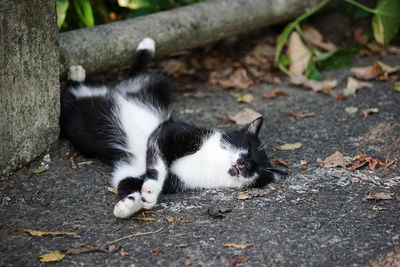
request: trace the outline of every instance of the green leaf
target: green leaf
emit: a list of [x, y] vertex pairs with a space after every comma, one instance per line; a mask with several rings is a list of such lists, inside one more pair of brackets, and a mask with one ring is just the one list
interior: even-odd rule
[[118, 2], [119, 6], [124, 7], [135, 10], [143, 8], [151, 9], [152, 5], [149, 0], [118, 0]]
[[47, 168], [41, 167], [39, 167], [39, 168], [32, 171], [32, 173], [37, 174], [39, 174], [47, 170], [45, 169]]
[[372, 19], [372, 26], [375, 40], [379, 43], [383, 44], [387, 43], [394, 38], [398, 30], [400, 21], [400, 0], [380, 0], [376, 8], [377, 12]]
[[334, 69], [346, 66], [350, 64], [358, 53], [364, 46], [362, 45], [351, 45], [344, 47], [335, 51], [326, 53], [322, 53], [316, 57], [318, 67], [324, 69]]
[[288, 57], [284, 55], [282, 55], [279, 59], [279, 64], [283, 66], [284, 67], [286, 67], [290, 65], [291, 61], [292, 60]]
[[69, 1], [67, 0], [56, 0], [57, 21], [57, 25], [59, 29], [61, 28], [65, 20], [67, 11], [69, 5]]
[[310, 80], [321, 81], [323, 78], [322, 74], [319, 72], [315, 65], [315, 64], [311, 58], [308, 64], [305, 72], [305, 76]]
[[76, 11], [81, 21], [84, 25], [86, 27], [91, 27], [95, 25], [92, 7], [90, 1], [91, 0], [73, 0], [73, 3]]

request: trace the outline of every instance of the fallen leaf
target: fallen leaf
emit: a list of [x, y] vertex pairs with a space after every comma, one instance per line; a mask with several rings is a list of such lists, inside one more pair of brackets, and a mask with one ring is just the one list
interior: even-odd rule
[[185, 248], [189, 246], [187, 245], [189, 244], [183, 243], [179, 244], [176, 244], [175, 247]]
[[293, 31], [290, 36], [288, 40], [287, 56], [290, 58], [291, 62], [289, 67], [289, 71], [296, 75], [299, 75], [303, 73], [306, 69], [311, 57], [311, 53], [309, 49], [305, 46], [300, 36], [297, 32]]
[[305, 26], [303, 29], [303, 33], [308, 42], [309, 42], [316, 47], [322, 49], [326, 51], [333, 51], [337, 49], [336, 45], [329, 41], [325, 41], [323, 37], [318, 31], [318, 30], [313, 27], [309, 26]]
[[281, 165], [287, 168], [290, 168], [290, 164], [289, 166], [285, 161], [277, 159], [276, 157], [273, 161], [276, 165]]
[[127, 256], [130, 254], [124, 251], [120, 251], [120, 255], [123, 256]]
[[360, 81], [350, 76], [351, 77], [348, 77], [347, 83], [346, 87], [350, 89], [355, 89], [355, 90], [363, 88], [371, 88], [372, 86], [372, 84], [371, 83], [363, 82]]
[[342, 154], [338, 151], [337, 151], [331, 155], [324, 160], [322, 162], [322, 160], [318, 158], [317, 161], [321, 167], [327, 168], [331, 168], [339, 166], [344, 168], [345, 166], [346, 168], [346, 162]]
[[226, 243], [222, 245], [225, 247], [232, 247], [241, 249], [245, 249], [245, 248], [253, 246], [253, 244], [251, 243], [242, 244], [232, 243]]
[[350, 171], [354, 171], [353, 172], [357, 169], [360, 168], [365, 165], [368, 164], [370, 170], [375, 170], [376, 166], [378, 163], [378, 161], [372, 157], [364, 154], [362, 154], [353, 158], [353, 162], [349, 165], [351, 165]]
[[375, 205], [371, 208], [374, 210], [379, 210], [377, 211], [386, 210], [388, 209], [385, 207], [380, 206], [376, 205]]
[[300, 163], [300, 165], [305, 165], [309, 163], [309, 161], [303, 160], [301, 160]]
[[345, 110], [348, 114], [353, 114], [357, 112], [358, 110], [358, 108], [353, 106], [348, 106], [350, 107], [346, 107]]
[[194, 73], [195, 71], [192, 69], [189, 70], [186, 63], [180, 60], [173, 59], [169, 59], [160, 63], [161, 71], [163, 72], [173, 76], [176, 77], [183, 75], [189, 75]]
[[118, 194], [118, 192], [116, 188], [110, 187], [108, 185], [107, 190], [108, 191], [114, 194]]
[[174, 218], [169, 216], [168, 217], [167, 215], [166, 220], [171, 223], [174, 222]]
[[387, 162], [383, 165], [384, 168], [388, 168], [389, 167], [393, 164], [396, 164], [396, 160], [392, 160]]
[[285, 96], [289, 95], [285, 92], [277, 89], [269, 93], [265, 93], [263, 94], [263, 98], [271, 99], [275, 98], [279, 96]]
[[392, 194], [381, 192], [377, 193], [371, 194], [366, 195], [366, 200], [389, 200], [393, 199]]
[[232, 262], [232, 266], [236, 266], [237, 264], [241, 264], [247, 262], [248, 258], [249, 257], [243, 256], [239, 258], [237, 258]]
[[254, 101], [254, 97], [251, 94], [247, 93], [248, 94], [239, 93], [229, 92], [229, 96], [230, 95], [235, 98], [236, 98], [237, 102], [241, 102], [245, 103], [250, 104]]
[[400, 93], [400, 82], [395, 82], [393, 85], [393, 87], [395, 91], [399, 91]]
[[272, 187], [278, 190], [283, 190], [283, 187], [278, 185], [271, 185]]
[[252, 198], [252, 195], [250, 194], [250, 190], [248, 190], [241, 192], [237, 192], [236, 198], [239, 200], [246, 200]]
[[41, 231], [36, 230], [21, 228], [16, 227], [6, 224], [1, 224], [16, 231], [21, 231], [26, 232], [32, 235], [32, 236], [36, 236], [40, 237], [44, 235], [77, 235], [77, 233], [75, 232], [59, 232]]
[[297, 119], [301, 119], [303, 118], [315, 116], [315, 113], [314, 112], [308, 113], [304, 113], [292, 112], [288, 112], [289, 115]]
[[162, 251], [162, 249], [158, 247], [158, 248], [153, 249], [152, 252], [152, 253], [157, 255], [161, 253]]
[[202, 63], [203, 65], [206, 70], [212, 70], [214, 69], [221, 64], [220, 60], [216, 58], [208, 58], [204, 59]]
[[377, 108], [371, 108], [363, 110], [362, 111], [362, 112], [365, 118], [366, 117], [370, 114], [373, 113], [378, 113], [379, 111], [379, 109]]
[[209, 208], [208, 211], [207, 211], [210, 216], [214, 218], [223, 218], [225, 217], [225, 213], [231, 212], [232, 210], [233, 209], [221, 206], [213, 206]]
[[244, 108], [244, 109], [235, 115], [233, 116], [228, 115], [228, 119], [234, 122], [239, 125], [245, 125], [250, 123], [256, 119], [262, 116], [261, 114], [253, 110], [246, 108]]
[[389, 79], [389, 75], [399, 71], [400, 70], [400, 66], [392, 67], [380, 61], [375, 61], [373, 65], [372, 66], [351, 68], [351, 72], [358, 78], [364, 80], [376, 79], [383, 80], [387, 80]]
[[39, 256], [40, 263], [41, 262], [58, 262], [62, 260], [65, 256], [66, 255], [57, 250], [54, 251], [50, 253]]
[[299, 142], [295, 142], [297, 143], [288, 143], [277, 147], [278, 150], [282, 150], [284, 151], [291, 150], [295, 150], [301, 147], [303, 145]]
[[349, 98], [350, 97], [342, 94], [338, 94], [336, 97], [337, 100], [345, 100]]
[[303, 170], [307, 170], [308, 168], [306, 165], [302, 165], [301, 168]]
[[365, 45], [368, 41], [368, 36], [366, 35], [363, 27], [356, 27], [358, 28], [354, 29], [354, 38], [357, 43]]
[[39, 174], [47, 170], [45, 167], [40, 167], [32, 171], [33, 174]]
[[252, 89], [250, 88], [254, 86], [254, 82], [248, 77], [246, 69], [240, 68], [235, 71], [227, 78], [214, 78], [216, 79], [216, 83], [220, 85], [221, 87], [225, 89], [230, 88], [234, 88], [238, 90], [247, 90]]
[[131, 218], [135, 220], [148, 221], [154, 221], [155, 219], [156, 218], [146, 217], [133, 217]]
[[303, 75], [297, 75], [290, 77], [291, 84], [297, 85], [301, 85], [307, 88], [309, 88], [316, 92], [323, 91], [327, 91], [331, 90], [336, 87], [338, 83], [336, 79], [326, 80], [321, 81], [309, 80]]

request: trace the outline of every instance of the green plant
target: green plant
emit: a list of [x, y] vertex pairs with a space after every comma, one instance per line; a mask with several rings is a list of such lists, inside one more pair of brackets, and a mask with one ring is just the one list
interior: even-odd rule
[[[332, 52], [320, 52], [309, 43], [302, 33], [301, 26], [300, 24], [306, 19], [315, 13], [331, 1], [329, 0], [323, 0], [323, 1], [310, 10], [299, 17], [294, 21], [286, 26], [279, 37], [277, 41], [275, 53], [275, 64], [285, 73], [290, 76], [293, 74], [286, 68], [288, 64], [287, 57], [282, 56], [282, 50], [288, 38], [293, 31], [297, 31], [305, 42], [313, 55], [306, 70], [306, 76], [310, 79], [320, 80], [322, 78], [316, 66], [326, 69], [332, 69], [348, 65], [354, 57], [363, 47], [359, 45], [351, 45]], [[354, 0], [343, 0], [360, 8], [365, 11], [373, 14], [371, 22], [372, 25], [373, 35], [376, 41], [381, 44], [387, 43], [394, 38], [399, 29], [400, 19], [400, 0], [379, 0], [375, 9], [372, 9], [361, 4]]]

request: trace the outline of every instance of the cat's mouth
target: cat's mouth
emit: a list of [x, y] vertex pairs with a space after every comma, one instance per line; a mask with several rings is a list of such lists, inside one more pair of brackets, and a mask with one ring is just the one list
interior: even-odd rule
[[228, 173], [232, 176], [240, 176], [242, 172], [242, 170], [237, 164], [233, 164], [229, 170]]

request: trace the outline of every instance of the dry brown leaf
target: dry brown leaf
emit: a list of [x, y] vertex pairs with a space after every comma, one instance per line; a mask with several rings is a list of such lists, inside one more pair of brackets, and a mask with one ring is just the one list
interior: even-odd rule
[[32, 236], [36, 236], [40, 237], [44, 235], [77, 235], [77, 233], [75, 232], [59, 232], [41, 231], [36, 230], [21, 228], [16, 227], [6, 224], [1, 224], [7, 227], [16, 231], [21, 231], [26, 232], [32, 235]]
[[299, 75], [303, 73], [306, 69], [308, 64], [311, 57], [311, 53], [309, 49], [305, 46], [300, 36], [296, 31], [292, 32], [288, 40], [288, 44], [287, 53], [288, 57], [291, 59], [291, 63], [289, 67], [289, 71], [296, 75]]
[[158, 248], [153, 249], [152, 252], [152, 253], [157, 255], [161, 253], [162, 251], [162, 249], [158, 247]]
[[229, 92], [229, 96], [230, 95], [235, 98], [238, 102], [242, 102], [245, 103], [250, 104], [254, 101], [254, 97], [251, 94], [247, 93], [248, 94], [239, 93]]
[[154, 221], [155, 219], [156, 218], [146, 217], [133, 217], [131, 218], [135, 220], [148, 221]]
[[251, 243], [242, 244], [232, 243], [226, 243], [222, 245], [225, 247], [232, 247], [241, 249], [245, 249], [245, 248], [253, 246], [253, 244]]
[[387, 162], [383, 165], [384, 168], [388, 168], [389, 167], [393, 164], [396, 164], [396, 160], [392, 160]]
[[168, 216], [167, 215], [166, 220], [171, 223], [174, 222], [174, 218], [170, 216]]
[[188, 247], [188, 244], [184, 243], [180, 243], [182, 244], [176, 244], [175, 247], [178, 247], [183, 248]]
[[385, 207], [380, 206], [376, 205], [375, 205], [371, 208], [374, 210], [379, 210], [377, 211], [386, 210], [388, 209]]
[[236, 198], [239, 200], [246, 200], [252, 198], [252, 195], [251, 195], [249, 190], [248, 190], [241, 192], [237, 192], [237, 194]]
[[308, 113], [304, 113], [292, 112], [288, 112], [289, 115], [297, 119], [301, 119], [303, 118], [315, 116], [315, 113], [314, 112]]
[[363, 67], [351, 68], [351, 72], [358, 78], [364, 80], [374, 79], [385, 80], [389, 80], [389, 75], [397, 72], [400, 70], [400, 66], [392, 67], [380, 61], [375, 61], [373, 65], [371, 66]]
[[291, 150], [295, 150], [301, 147], [303, 145], [299, 142], [295, 142], [297, 143], [288, 143], [277, 147], [278, 150], [282, 150], [284, 151]]
[[214, 77], [219, 85], [225, 89], [230, 88], [234, 88], [238, 90], [247, 90], [251, 89], [254, 85], [254, 82], [248, 77], [246, 69], [240, 68], [235, 71], [227, 78], [220, 78]]
[[237, 258], [232, 262], [232, 265], [233, 267], [237, 265], [237, 264], [241, 264], [247, 262], [248, 258], [247, 256], [241, 256], [243, 257]]
[[285, 162], [285, 161], [277, 159], [276, 157], [273, 161], [276, 165], [280, 165], [286, 167], [286, 168], [290, 168], [290, 165]]
[[352, 161], [350, 171], [354, 172], [356, 169], [360, 168], [365, 165], [368, 164], [369, 169], [371, 170], [375, 170], [377, 163], [378, 165], [378, 160], [377, 160], [370, 156], [365, 155], [364, 153], [353, 158], [353, 163]]
[[350, 76], [348, 79], [346, 88], [357, 90], [357, 89], [366, 88], [370, 88], [372, 87], [372, 83], [362, 82]]
[[331, 90], [336, 87], [338, 83], [336, 79], [327, 80], [319, 81], [309, 80], [303, 75], [295, 75], [290, 78], [291, 83], [295, 85], [301, 85], [307, 88], [309, 88], [316, 92], [323, 91], [327, 91]]
[[303, 160], [301, 160], [300, 163], [300, 165], [305, 165], [309, 163], [309, 161]]
[[332, 42], [324, 40], [323, 36], [318, 32], [318, 30], [313, 27], [309, 26], [305, 26], [303, 29], [303, 33], [308, 42], [309, 42], [316, 47], [322, 49], [326, 51], [332, 51], [337, 50], [337, 47]]
[[265, 93], [263, 94], [263, 98], [271, 99], [275, 98], [279, 96], [287, 96], [289, 95], [285, 92], [281, 90], [276, 89], [269, 93]]
[[171, 59], [161, 62], [160, 67], [161, 65], [161, 71], [165, 73], [169, 74], [175, 77], [177, 77], [183, 75], [189, 75], [194, 73], [195, 71], [192, 69], [189, 70], [186, 63], [180, 60], [172, 59]]
[[118, 192], [116, 188], [110, 187], [108, 185], [107, 190], [108, 191], [114, 194], [118, 194]]
[[344, 167], [342, 168], [346, 167], [346, 162], [342, 154], [338, 151], [337, 151], [331, 155], [324, 160], [322, 162], [322, 160], [318, 158], [317, 161], [321, 167], [327, 168], [331, 168], [339, 166]]
[[358, 28], [354, 29], [354, 38], [357, 43], [364, 44], [364, 45], [367, 44], [368, 40], [368, 36], [366, 35], [363, 27], [356, 27]]
[[243, 110], [236, 114], [232, 116], [228, 115], [228, 119], [234, 122], [239, 125], [245, 125], [250, 123], [256, 119], [262, 116], [261, 114], [253, 110], [246, 108], [243, 109]]
[[204, 59], [202, 63], [205, 69], [208, 70], [212, 70], [214, 69], [221, 64], [220, 60], [217, 58], [208, 58]]
[[283, 187], [278, 185], [271, 185], [272, 187], [278, 190], [283, 190]]
[[379, 109], [377, 108], [370, 108], [368, 109], [362, 110], [363, 116], [366, 117], [372, 113], [378, 113], [379, 111]]
[[342, 94], [338, 94], [335, 98], [338, 100], [345, 100], [349, 98], [349, 96], [346, 96]]
[[45, 262], [43, 263], [52, 262], [58, 262], [62, 260], [65, 256], [66, 255], [57, 250], [56, 250], [50, 253], [39, 256], [40, 263], [41, 262]]
[[366, 200], [390, 200], [394, 198], [392, 196], [393, 194], [381, 192], [377, 193], [371, 194], [366, 195]]

